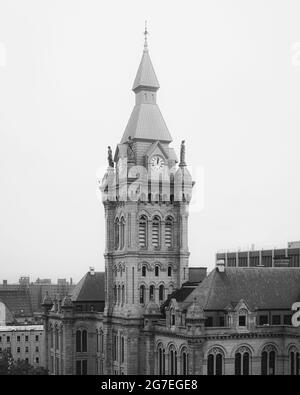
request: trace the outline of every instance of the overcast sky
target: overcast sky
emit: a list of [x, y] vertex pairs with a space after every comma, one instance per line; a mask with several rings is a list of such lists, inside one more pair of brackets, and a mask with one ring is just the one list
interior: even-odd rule
[[98, 169], [106, 166], [107, 146], [119, 143], [134, 104], [134, 95], [131, 88], [142, 55], [144, 20], [148, 21], [150, 55], [161, 86], [158, 95], [158, 103], [171, 133], [178, 153], [181, 139], [186, 139], [187, 161], [193, 171], [203, 170], [204, 181], [196, 184], [204, 197], [204, 208], [191, 213], [189, 229], [190, 265], [213, 267], [216, 251], [226, 249], [246, 248], [253, 243], [259, 246], [285, 246], [288, 241], [300, 240], [299, 128], [300, 124], [300, 4], [299, 0], [235, 0], [144, 1], [40, 0], [0, 0], [0, 280], [16, 281], [21, 275], [50, 278], [73, 277], [77, 282], [91, 266], [104, 271], [104, 210], [96, 195]]

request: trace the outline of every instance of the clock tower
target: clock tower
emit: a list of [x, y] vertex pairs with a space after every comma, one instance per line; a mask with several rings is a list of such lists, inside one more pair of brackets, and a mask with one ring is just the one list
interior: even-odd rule
[[105, 349], [106, 359], [105, 374], [151, 374], [153, 369], [149, 360], [145, 361], [145, 346], [150, 347], [149, 338], [146, 342], [144, 333], [145, 317], [151, 304], [151, 311], [159, 316], [162, 310], [161, 306], [170, 294], [188, 280], [188, 207], [191, 196], [192, 182], [185, 163], [185, 147], [182, 143], [179, 163], [175, 152], [171, 145], [172, 139], [156, 101], [159, 84], [149, 55], [147, 39], [147, 29], [145, 29], [145, 43], [142, 57], [132, 89], [135, 95], [135, 104], [122, 138], [115, 151], [114, 158], [109, 147], [109, 166], [101, 184], [106, 224], [105, 277], [106, 304], [104, 314]]

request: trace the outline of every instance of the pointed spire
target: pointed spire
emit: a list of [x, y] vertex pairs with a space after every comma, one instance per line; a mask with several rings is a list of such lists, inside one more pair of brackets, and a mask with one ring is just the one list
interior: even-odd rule
[[137, 88], [154, 90], [155, 91], [159, 89], [159, 83], [154, 70], [149, 54], [148, 49], [148, 44], [147, 37], [149, 33], [147, 27], [147, 22], [145, 22], [144, 39], [144, 49], [142, 58], [139, 67], [133, 86], [133, 91], [139, 90]]
[[144, 36], [144, 51], [148, 51], [148, 46], [147, 37], [149, 33], [148, 34], [147, 25], [147, 21], [145, 21], [145, 25]]

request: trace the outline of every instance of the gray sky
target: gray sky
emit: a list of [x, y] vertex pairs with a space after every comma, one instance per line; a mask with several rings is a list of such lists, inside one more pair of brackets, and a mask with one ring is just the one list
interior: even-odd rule
[[96, 197], [96, 170], [106, 165], [106, 145], [115, 146], [120, 140], [134, 104], [134, 96], [131, 89], [142, 53], [144, 20], [148, 21], [150, 55], [161, 86], [158, 95], [158, 103], [172, 135], [178, 153], [181, 139], [186, 138], [187, 160], [192, 169], [203, 168], [205, 185], [196, 184], [203, 189], [205, 201], [203, 210], [194, 212], [190, 219], [190, 265], [213, 267], [216, 250], [246, 247], [253, 243], [259, 246], [285, 246], [288, 241], [299, 240], [300, 194], [299, 178], [300, 72], [300, 2], [296, 0], [177, 1], [171, 0], [134, 1], [0, 0], [0, 279], [17, 280], [20, 275], [35, 277], [73, 277], [77, 282], [91, 265], [103, 271], [104, 231], [103, 207]]

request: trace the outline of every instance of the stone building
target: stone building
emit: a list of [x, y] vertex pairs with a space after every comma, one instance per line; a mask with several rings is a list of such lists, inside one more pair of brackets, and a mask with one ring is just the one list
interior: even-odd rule
[[23, 360], [36, 367], [45, 366], [44, 337], [43, 325], [17, 325], [15, 326], [0, 326], [0, 354], [4, 351], [10, 351], [14, 361]]
[[66, 297], [61, 301], [45, 298], [44, 311], [47, 364], [52, 374], [160, 374], [206, 374], [300, 374], [300, 330], [291, 325], [291, 305], [300, 298], [300, 270], [296, 268], [229, 268], [220, 263], [207, 277], [204, 268], [189, 268], [188, 228], [189, 206], [193, 183], [187, 168], [184, 140], [181, 145], [179, 161], [171, 144], [172, 138], [156, 102], [159, 84], [150, 59], [146, 36], [143, 54], [134, 83], [135, 105], [120, 143], [113, 158], [110, 146], [108, 152], [109, 166], [100, 186], [102, 192], [106, 223], [105, 274], [91, 271], [77, 285], [71, 297]]

